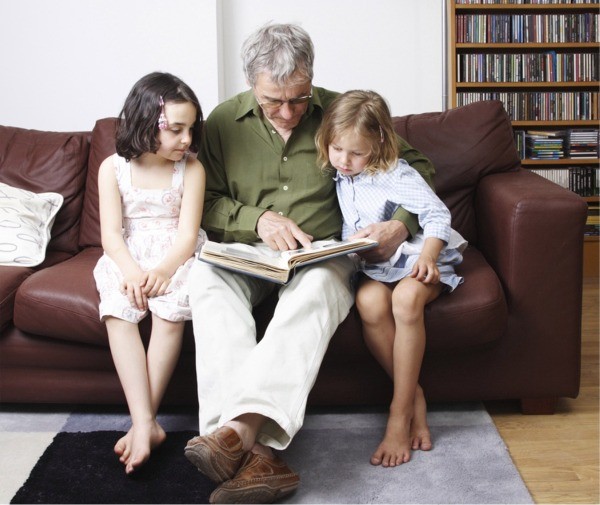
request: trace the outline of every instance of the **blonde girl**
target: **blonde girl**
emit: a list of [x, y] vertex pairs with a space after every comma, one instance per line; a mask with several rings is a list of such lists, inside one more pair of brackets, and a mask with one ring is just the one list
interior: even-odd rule
[[395, 384], [385, 435], [369, 461], [374, 465], [392, 467], [409, 461], [413, 449], [429, 450], [433, 447], [427, 422], [425, 397], [418, 381], [425, 345], [424, 306], [439, 297], [443, 290], [453, 291], [463, 280], [455, 274], [454, 266], [462, 261], [461, 253], [467, 245], [463, 238], [450, 227], [451, 217], [448, 209], [418, 173], [399, 157], [398, 140], [393, 128], [391, 115], [385, 100], [375, 92], [356, 90], [341, 94], [328, 108], [316, 137], [321, 167], [334, 169], [338, 200], [343, 214], [342, 239], [365, 237], [364, 228], [373, 223], [390, 220], [399, 206], [418, 216], [421, 231], [400, 246], [394, 255], [386, 262], [374, 264], [361, 260], [359, 269], [361, 273], [356, 294], [356, 304], [362, 320], [364, 338], [367, 346]]

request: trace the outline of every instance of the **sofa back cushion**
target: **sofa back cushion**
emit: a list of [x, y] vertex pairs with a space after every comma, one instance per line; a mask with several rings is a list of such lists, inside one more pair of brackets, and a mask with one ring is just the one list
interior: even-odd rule
[[89, 156], [85, 198], [83, 206], [82, 223], [79, 239], [79, 245], [82, 247], [101, 247], [101, 239], [99, 213], [98, 176], [99, 167], [106, 158], [116, 152], [115, 138], [117, 122], [117, 118], [105, 118], [97, 121], [91, 135], [91, 143]]
[[471, 244], [477, 245], [476, 226], [474, 208], [474, 196], [479, 180], [489, 174], [517, 170], [520, 165], [520, 160], [515, 146], [510, 120], [500, 101], [483, 101], [441, 112], [433, 112], [410, 115], [394, 118], [394, 126], [398, 134], [432, 161], [436, 171], [434, 181], [436, 192], [449, 208], [452, 214], [452, 226], [460, 232]]
[[56, 217], [52, 228], [51, 239], [47, 248], [48, 252], [58, 251], [74, 255], [78, 250], [79, 225], [84, 195], [84, 190], [89, 149], [90, 132], [62, 133], [23, 129], [14, 127], [0, 126], [0, 182], [36, 193], [55, 192], [63, 196], [64, 202]]

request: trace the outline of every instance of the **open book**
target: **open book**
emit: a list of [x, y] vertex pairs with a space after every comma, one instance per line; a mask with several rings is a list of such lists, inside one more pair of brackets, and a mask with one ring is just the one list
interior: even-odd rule
[[296, 268], [337, 256], [372, 248], [378, 245], [376, 241], [365, 238], [353, 240], [343, 241], [318, 241], [313, 243], [311, 249], [302, 248], [288, 251], [273, 251], [265, 247], [259, 248], [252, 245], [239, 243], [220, 243], [209, 241], [205, 242], [199, 255], [199, 259], [217, 266], [254, 276], [282, 284], [288, 283]]

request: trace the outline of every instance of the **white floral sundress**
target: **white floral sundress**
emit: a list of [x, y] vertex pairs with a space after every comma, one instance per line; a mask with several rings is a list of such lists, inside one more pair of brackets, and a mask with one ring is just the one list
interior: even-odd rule
[[[130, 162], [115, 154], [113, 159], [122, 203], [123, 229], [124, 240], [133, 258], [143, 270], [149, 270], [158, 265], [172, 246], [176, 237], [183, 192], [183, 183], [187, 157], [174, 163], [172, 183], [172, 187], [167, 189], [141, 189], [132, 186]], [[99, 312], [101, 320], [111, 316], [137, 324], [147, 315], [148, 311], [141, 311], [131, 305], [128, 299], [121, 291], [123, 276], [116, 263], [104, 253], [93, 272], [100, 298]], [[163, 319], [176, 322], [191, 320], [191, 311], [188, 298], [187, 279], [189, 271], [207, 237], [204, 231], [200, 228], [195, 254], [176, 270], [166, 294], [148, 299], [149, 311]]]

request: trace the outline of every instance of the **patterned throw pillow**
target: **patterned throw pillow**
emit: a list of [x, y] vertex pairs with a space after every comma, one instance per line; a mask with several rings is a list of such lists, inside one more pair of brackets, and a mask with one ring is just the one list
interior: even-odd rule
[[51, 230], [55, 217], [63, 202], [63, 196], [57, 193], [36, 193], [13, 187], [4, 183], [0, 183], [0, 265], [13, 266], [36, 266], [43, 262], [51, 235]]

